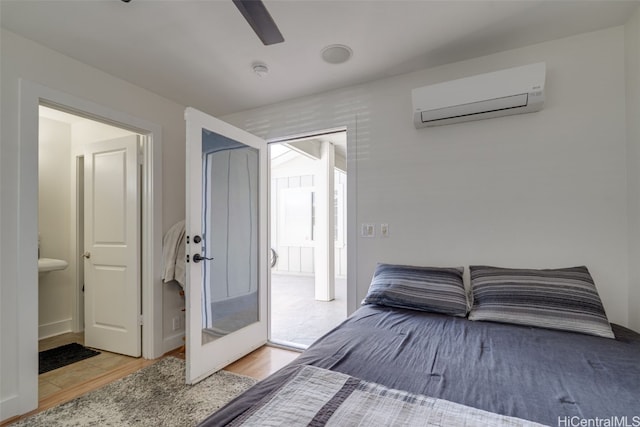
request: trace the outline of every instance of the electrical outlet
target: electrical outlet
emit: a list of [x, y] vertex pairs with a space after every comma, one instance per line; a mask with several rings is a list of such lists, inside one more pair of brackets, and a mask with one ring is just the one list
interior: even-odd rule
[[177, 316], [172, 319], [172, 331], [177, 331], [180, 327], [180, 322], [181, 324], [180, 318], [181, 317]]

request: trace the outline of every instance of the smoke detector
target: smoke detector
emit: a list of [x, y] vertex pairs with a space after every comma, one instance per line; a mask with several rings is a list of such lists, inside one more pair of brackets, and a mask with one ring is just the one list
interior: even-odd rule
[[253, 72], [259, 77], [261, 78], [265, 77], [268, 74], [269, 70], [266, 64], [262, 63], [256, 63], [252, 65]]

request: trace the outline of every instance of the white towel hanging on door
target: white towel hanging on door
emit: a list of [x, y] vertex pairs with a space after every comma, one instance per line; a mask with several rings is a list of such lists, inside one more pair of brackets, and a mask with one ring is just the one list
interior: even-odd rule
[[186, 251], [185, 234], [185, 221], [181, 220], [172, 226], [165, 235], [163, 239], [163, 274], [162, 278], [165, 283], [175, 280], [180, 286], [184, 288], [186, 279], [185, 256]]

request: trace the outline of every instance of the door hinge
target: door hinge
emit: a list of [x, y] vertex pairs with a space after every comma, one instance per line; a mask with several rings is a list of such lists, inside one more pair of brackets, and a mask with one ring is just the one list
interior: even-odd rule
[[141, 326], [144, 324], [143, 315], [139, 315], [138, 317], [138, 321], [140, 327]]

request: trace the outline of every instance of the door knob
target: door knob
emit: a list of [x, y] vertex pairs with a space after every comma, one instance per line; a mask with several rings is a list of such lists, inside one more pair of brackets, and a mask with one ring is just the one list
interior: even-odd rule
[[86, 259], [90, 259], [91, 255], [90, 252], [87, 251], [82, 254], [82, 257]]
[[193, 255], [193, 261], [194, 263], [198, 263], [203, 260], [213, 260], [213, 258], [210, 258], [202, 256], [199, 254], [197, 253]]

